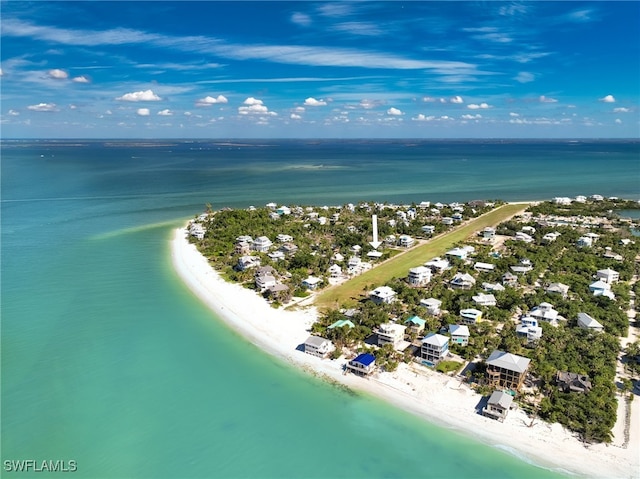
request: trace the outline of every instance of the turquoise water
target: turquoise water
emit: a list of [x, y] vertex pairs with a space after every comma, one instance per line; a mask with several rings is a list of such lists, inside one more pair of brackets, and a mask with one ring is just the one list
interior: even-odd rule
[[[374, 399], [349, 394], [299, 372], [266, 355], [222, 325], [181, 283], [171, 268], [168, 248], [172, 230], [210, 201], [214, 207], [260, 205], [267, 202], [336, 204], [361, 200], [444, 201], [499, 197], [509, 200], [596, 193], [638, 198], [638, 143], [604, 145], [613, 152], [605, 170], [584, 164], [570, 176], [556, 175], [549, 182], [523, 174], [511, 178], [509, 171], [535, 172], [551, 161], [557, 171], [574, 168], [568, 150], [550, 160], [548, 150], [535, 159], [539, 145], [533, 145], [519, 165], [474, 154], [469, 144], [438, 144], [439, 157], [429, 160], [414, 154], [404, 154], [399, 145], [325, 144], [313, 149], [307, 144], [273, 142], [263, 147], [229, 147], [194, 143], [157, 146], [51, 143], [12, 142], [2, 144], [2, 306], [2, 460], [75, 460], [79, 466], [75, 477], [106, 478], [167, 477], [266, 478], [499, 477], [530, 478], [559, 477], [503, 452], [415, 418]], [[48, 477], [44, 473], [3, 473], [3, 477]], [[517, 147], [502, 152], [516, 163]], [[590, 155], [597, 159], [606, 148], [591, 147]], [[599, 170], [598, 185], [592, 177]]]

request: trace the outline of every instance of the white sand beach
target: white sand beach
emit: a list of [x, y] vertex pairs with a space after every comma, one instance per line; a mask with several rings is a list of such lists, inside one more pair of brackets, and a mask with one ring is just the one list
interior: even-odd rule
[[351, 374], [343, 375], [344, 358], [334, 361], [315, 357], [296, 349], [309, 335], [309, 327], [316, 320], [317, 311], [313, 308], [297, 311], [287, 311], [273, 308], [254, 292], [224, 281], [211, 267], [208, 262], [187, 239], [186, 229], [177, 229], [171, 243], [172, 262], [177, 273], [188, 286], [219, 318], [263, 350], [314, 374], [342, 383], [350, 388], [372, 394], [433, 423], [457, 430], [486, 444], [507, 449], [544, 467], [594, 478], [640, 478], [640, 399], [632, 402], [632, 418], [628, 444], [619, 435], [624, 428], [616, 427], [614, 441], [609, 445], [600, 444], [586, 446], [558, 424], [548, 424], [538, 419], [530, 428], [531, 419], [521, 410], [511, 411], [503, 423], [479, 415], [474, 411], [481, 397], [460, 381], [418, 365], [401, 364], [396, 372], [380, 374], [367, 380]]

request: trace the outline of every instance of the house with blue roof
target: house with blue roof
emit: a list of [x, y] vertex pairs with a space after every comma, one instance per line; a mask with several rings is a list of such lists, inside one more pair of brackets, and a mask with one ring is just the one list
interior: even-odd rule
[[361, 353], [353, 359], [347, 363], [347, 368], [352, 372], [359, 375], [366, 376], [373, 372], [375, 368], [375, 357], [370, 353]]

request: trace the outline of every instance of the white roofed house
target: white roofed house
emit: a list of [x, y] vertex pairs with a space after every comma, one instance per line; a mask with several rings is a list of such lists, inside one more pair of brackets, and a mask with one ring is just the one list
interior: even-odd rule
[[521, 323], [516, 328], [516, 334], [520, 337], [528, 338], [527, 339], [530, 344], [536, 341], [542, 337], [542, 328], [538, 326], [538, 320], [529, 316], [525, 316], [520, 319]]
[[466, 246], [462, 247], [457, 247], [450, 250], [446, 252], [445, 256], [454, 257], [462, 260], [466, 260], [470, 254], [474, 252], [475, 248], [472, 246]]
[[439, 315], [441, 311], [440, 309], [442, 301], [435, 298], [424, 299], [420, 300], [420, 305], [426, 308], [428, 313], [434, 316]]
[[557, 232], [551, 232], [546, 234], [542, 237], [542, 241], [546, 243], [550, 243], [556, 241], [559, 236], [561, 236], [561, 233]]
[[339, 265], [335, 264], [332, 264], [328, 269], [329, 274], [331, 278], [336, 279], [341, 277], [342, 275], [342, 269]]
[[589, 290], [592, 292], [593, 296], [604, 296], [609, 298], [613, 300], [615, 297], [614, 293], [611, 290], [610, 284], [602, 280], [599, 280], [589, 285]]
[[195, 223], [190, 224], [189, 228], [189, 232], [191, 236], [195, 237], [198, 239], [204, 239], [205, 233], [206, 231], [202, 224], [193, 222]]
[[285, 234], [278, 234], [276, 238], [278, 242], [283, 243], [291, 242], [293, 241], [293, 237], [289, 235]]
[[482, 311], [478, 310], [474, 308], [468, 308], [460, 310], [460, 316], [461, 320], [464, 324], [469, 325], [475, 324], [481, 321], [482, 317]]
[[495, 296], [492, 294], [478, 293], [480, 294], [472, 296], [472, 300], [479, 306], [496, 306], [497, 302]]
[[308, 276], [307, 278], [303, 280], [301, 284], [303, 288], [305, 288], [309, 290], [316, 290], [320, 285], [323, 281], [322, 278], [320, 278], [312, 276]]
[[483, 231], [482, 232], [483, 239], [488, 240], [493, 240], [495, 237], [496, 231], [494, 228], [490, 227], [485, 227]]
[[580, 328], [593, 330], [599, 332], [604, 331], [604, 326], [592, 317], [586, 313], [578, 313], [577, 320], [577, 324]]
[[449, 333], [451, 336], [451, 341], [461, 346], [465, 346], [468, 345], [470, 334], [468, 326], [464, 325], [450, 324], [449, 327]]
[[435, 226], [433, 225], [425, 225], [421, 227], [422, 232], [425, 234], [433, 234], [435, 231]]
[[562, 283], [556, 282], [552, 283], [550, 283], [545, 289], [546, 292], [552, 294], [559, 294], [564, 298], [566, 298], [569, 290], [569, 286]]
[[505, 287], [499, 283], [493, 283], [483, 282], [482, 285], [483, 289], [488, 292], [503, 291], [505, 291]]
[[521, 232], [516, 232], [514, 239], [517, 241], [522, 241], [526, 243], [532, 243], [534, 240], [530, 235], [524, 232], [520, 231]]
[[424, 266], [420, 266], [409, 269], [408, 279], [408, 283], [413, 286], [423, 286], [431, 281], [431, 269]]
[[466, 290], [470, 289], [475, 285], [476, 281], [470, 274], [466, 273], [456, 273], [453, 279], [448, 282], [450, 286], [455, 289], [462, 289]]
[[605, 282], [606, 283], [611, 284], [615, 282], [619, 281], [619, 273], [614, 270], [608, 268], [606, 269], [601, 269], [596, 272], [596, 278]]
[[317, 336], [312, 335], [307, 338], [304, 344], [304, 349], [305, 353], [322, 358], [324, 358], [334, 350], [335, 348], [331, 341], [327, 339]]
[[494, 270], [495, 269], [495, 265], [490, 263], [478, 262], [477, 261], [474, 265], [474, 269], [479, 272], [490, 272]]
[[553, 305], [547, 302], [543, 302], [538, 306], [534, 307], [529, 313], [528, 315], [533, 318], [539, 321], [545, 321], [553, 323], [559, 319], [565, 319], [560, 317], [558, 311], [554, 309]]
[[376, 304], [389, 304], [394, 301], [397, 293], [391, 288], [387, 286], [381, 286], [372, 291], [369, 296], [372, 301]]
[[386, 344], [391, 344], [396, 350], [404, 340], [406, 326], [393, 323], [384, 323], [379, 326], [379, 328], [377, 332], [378, 346], [383, 346]]
[[414, 245], [415, 241], [415, 239], [408, 235], [400, 235], [399, 240], [398, 239], [399, 246], [403, 247], [408, 248]]
[[431, 365], [436, 365], [448, 355], [449, 349], [449, 337], [435, 333], [431, 333], [423, 338], [420, 352], [422, 360]]
[[236, 268], [240, 271], [244, 271], [250, 268], [256, 267], [260, 265], [260, 259], [256, 257], [252, 256], [243, 256], [239, 258]]
[[254, 251], [267, 253], [272, 245], [273, 244], [269, 238], [265, 236], [261, 236], [257, 238], [256, 238], [252, 244], [252, 248]]
[[441, 272], [450, 268], [450, 264], [447, 259], [443, 259], [439, 257], [437, 257], [423, 264], [434, 272]]

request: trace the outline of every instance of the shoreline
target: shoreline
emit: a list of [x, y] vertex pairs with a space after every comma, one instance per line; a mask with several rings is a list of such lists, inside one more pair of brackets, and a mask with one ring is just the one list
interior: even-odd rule
[[[537, 466], [563, 474], [577, 474], [584, 477], [597, 477], [634, 478], [640, 469], [640, 423], [631, 421], [630, 441], [626, 448], [615, 445], [617, 437], [611, 445], [597, 444], [585, 446], [559, 424], [550, 424], [539, 420], [531, 427], [527, 426], [531, 421], [521, 409], [513, 410], [503, 424], [475, 413], [475, 407], [481, 397], [458, 379], [415, 365], [401, 363], [397, 371], [390, 373], [383, 373], [367, 380], [351, 374], [344, 375], [342, 369], [345, 359], [332, 360], [316, 358], [296, 348], [311, 334], [307, 331], [318, 315], [315, 307], [294, 311], [273, 308], [253, 291], [225, 281], [210, 265], [208, 261], [187, 238], [185, 227], [173, 231], [171, 254], [174, 270], [191, 291], [223, 321], [242, 336], [264, 351], [323, 380], [371, 395], [437, 426], [453, 430], [491, 447], [497, 448]], [[638, 400], [631, 402], [632, 418], [639, 418], [640, 406]]]

